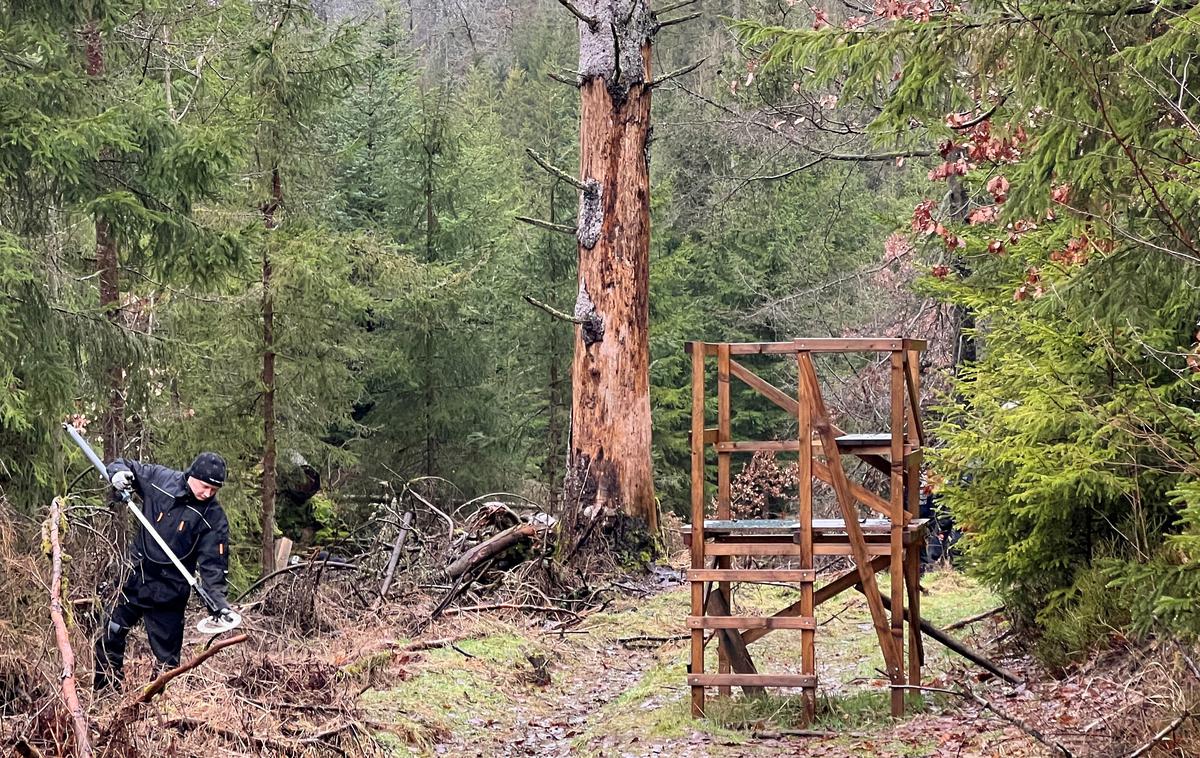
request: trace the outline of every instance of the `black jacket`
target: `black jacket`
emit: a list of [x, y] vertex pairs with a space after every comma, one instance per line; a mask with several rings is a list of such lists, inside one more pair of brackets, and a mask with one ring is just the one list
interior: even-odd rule
[[[121, 471], [128, 471], [134, 476], [134, 489], [141, 497], [142, 513], [187, 569], [194, 574], [198, 571], [205, 589], [222, 605], [227, 592], [229, 529], [227, 518], [215, 495], [207, 501], [198, 501], [190, 491], [185, 473], [155, 464], [144, 464], [133, 460], [117, 459], [106, 466], [110, 476]], [[126, 594], [144, 603], [155, 605], [181, 607], [186, 605], [190, 594], [190, 587], [155, 541], [139, 523], [135, 538], [129, 543], [133, 572], [125, 586]]]

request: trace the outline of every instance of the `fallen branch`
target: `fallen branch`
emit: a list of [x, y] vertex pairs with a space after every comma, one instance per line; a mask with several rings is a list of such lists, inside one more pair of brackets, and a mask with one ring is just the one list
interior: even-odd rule
[[59, 530], [60, 523], [63, 519], [60, 499], [56, 497], [52, 501], [48, 520], [44, 524], [44, 534], [49, 545], [51, 561], [51, 578], [49, 599], [50, 613], [54, 628], [56, 643], [61, 655], [63, 665], [60, 684], [63, 700], [71, 716], [75, 740], [75, 754], [81, 758], [93, 756], [93, 750], [89, 739], [87, 717], [79, 701], [74, 670], [75, 658], [63, 612], [62, 597], [62, 551]]
[[117, 713], [100, 735], [98, 742], [107, 746], [101, 756], [107, 756], [112, 745], [110, 738], [117, 730], [126, 727], [136, 716], [141, 706], [163, 692], [171, 680], [197, 667], [223, 649], [245, 642], [250, 638], [248, 634], [240, 634], [215, 643], [183, 664], [161, 674], [120, 707]]
[[[952, 651], [980, 666], [996, 676], [1012, 684], [1022, 684], [1023, 680], [989, 659], [978, 651], [954, 639], [922, 618], [920, 622], [920, 628], [923, 634], [935, 640]], [[880, 597], [886, 609], [891, 610], [891, 599], [881, 593]], [[911, 623], [909, 612], [905, 609], [903, 617]], [[856, 591], [863, 592], [861, 584], [855, 586]]]
[[293, 564], [276, 570], [258, 579], [234, 599], [232, 603], [237, 603], [248, 596], [255, 590], [271, 579], [288, 572], [297, 571], [312, 566], [318, 566], [358, 571], [360, 567], [352, 563], [329, 560], [316, 560]]
[[576, 618], [581, 618], [578, 613], [559, 607], [528, 604], [505, 603], [488, 604], [453, 608], [444, 610], [444, 614], [454, 614], [504, 609], [566, 614]]
[[477, 565], [497, 555], [520, 541], [531, 538], [537, 533], [539, 528], [533, 524], [523, 523], [498, 533], [485, 541], [469, 549], [447, 567], [446, 572], [451, 579], [458, 577]]
[[391, 555], [379, 593], [379, 602], [382, 603], [385, 599], [390, 586], [402, 551], [414, 516], [413, 511], [405, 512], [401, 525], [400, 532], [393, 546]]
[[1053, 749], [1066, 758], [1074, 758], [1074, 754], [1061, 744], [1045, 735], [1039, 730], [1025, 722], [1001, 711], [985, 699], [964, 685], [959, 685], [959, 689], [953, 689], [913, 685], [893, 685], [891, 689], [897, 689], [935, 692], [953, 695], [970, 700], [1026, 733], [1045, 746]]
[[[658, 643], [658, 645], [690, 639], [691, 634], [675, 634], [677, 635], [661, 636], [641, 635], [629, 637], [619, 638], [618, 642], [624, 646], [629, 647], [634, 643]], [[636, 647], [643, 647], [643, 645], [632, 645]]]
[[352, 722], [339, 724], [303, 738], [291, 739], [274, 738], [250, 733], [239, 733], [212, 723], [191, 717], [178, 717], [166, 722], [165, 726], [184, 732], [197, 729], [205, 729], [232, 742], [240, 743], [247, 742], [261, 749], [269, 749], [287, 754], [294, 754], [298, 749], [316, 744], [323, 744], [329, 747], [334, 747], [327, 744], [326, 739], [348, 729], [353, 729], [357, 726]]
[[990, 617], [1004, 610], [1004, 606], [1001, 605], [952, 623], [946, 626], [943, 631], [953, 631]]
[[1147, 753], [1179, 727], [1185, 720], [1193, 715], [1186, 711], [1157, 733], [1152, 739], [1130, 754], [1127, 758], [1139, 758]]
[[840, 736], [852, 736], [844, 733], [822, 730], [798, 729], [783, 729], [771, 731], [757, 731], [753, 732], [753, 737], [757, 739], [778, 739], [782, 737], [827, 738], [834, 738]]

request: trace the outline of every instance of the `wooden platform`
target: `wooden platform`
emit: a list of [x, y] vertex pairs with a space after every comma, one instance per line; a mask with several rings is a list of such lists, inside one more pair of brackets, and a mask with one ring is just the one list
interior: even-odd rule
[[[735, 685], [754, 696], [771, 686], [800, 688], [807, 716], [816, 713], [815, 607], [849, 589], [858, 588], [867, 600], [888, 677], [894, 686], [891, 701], [893, 715], [903, 714], [906, 684], [919, 684], [922, 659], [917, 557], [927, 522], [918, 518], [918, 487], [924, 432], [919, 413], [919, 354], [925, 342], [900, 338], [806, 339], [764, 343], [688, 343], [692, 359], [691, 524], [680, 531], [690, 550], [691, 611], [685, 622], [691, 636], [691, 655], [687, 681], [692, 690], [692, 714], [703, 715], [706, 686], [728, 696]], [[887, 432], [848, 433], [834, 424], [825, 404], [812, 353], [874, 352], [888, 355], [890, 422]], [[798, 456], [795, 512], [776, 519], [732, 519], [732, 462], [735, 455], [764, 452]], [[793, 440], [733, 440], [731, 381], [740, 381], [785, 412], [798, 432]], [[759, 673], [747, 646], [778, 629], [798, 634], [802, 671], [798, 674]], [[740, 583], [783, 582], [797, 586], [800, 600], [767, 616], [736, 616], [733, 592]], [[797, 385], [792, 392], [776, 387], [732, 357], [755, 355], [794, 360]], [[844, 461], [858, 459], [888, 477], [887, 498], [850, 478]], [[813, 518], [813, 481], [823, 482], [833, 489], [842, 518]], [[818, 587], [814, 558], [819, 555], [849, 556], [854, 567]], [[717, 427], [706, 426], [706, 361], [716, 357]], [[715, 518], [707, 518], [710, 493], [707, 487], [709, 447], [716, 453]], [[714, 638], [718, 644], [718, 673], [705, 673], [705, 646]], [[886, 569], [890, 575], [890, 598], [883, 598], [875, 574]], [[786, 557], [784, 566], [771, 567], [771, 558]], [[864, 519], [863, 508], [875, 513]]]

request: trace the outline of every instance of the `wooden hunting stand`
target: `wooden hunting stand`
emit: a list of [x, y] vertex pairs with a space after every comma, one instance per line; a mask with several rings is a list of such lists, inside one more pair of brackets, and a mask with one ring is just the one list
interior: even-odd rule
[[[759, 343], [687, 343], [692, 358], [691, 525], [683, 530], [691, 551], [691, 613], [687, 621], [691, 634], [691, 660], [688, 677], [694, 717], [704, 713], [705, 687], [715, 686], [726, 696], [735, 685], [748, 694], [760, 694], [766, 686], [801, 688], [808, 717], [814, 716], [816, 688], [815, 607], [854, 586], [865, 595], [890, 681], [892, 715], [903, 715], [905, 690], [895, 685], [919, 684], [922, 659], [918, 563], [925, 522], [918, 519], [919, 477], [924, 433], [920, 418], [918, 358], [926, 343], [907, 339], [822, 339]], [[811, 353], [884, 353], [890, 356], [890, 430], [880, 434], [846, 434], [831, 421], [820, 388]], [[759, 451], [798, 452], [797, 512], [794, 518], [731, 520], [731, 457]], [[731, 436], [730, 377], [738, 379], [789, 413], [798, 423], [796, 440], [736, 441]], [[739, 582], [785, 582], [799, 586], [800, 600], [770, 616], [732, 616], [731, 586]], [[801, 674], [759, 674], [746, 646], [776, 629], [800, 630]], [[798, 387], [794, 395], [777, 388], [734, 359], [746, 355], [783, 356], [796, 360]], [[842, 463], [851, 454], [889, 477], [887, 499], [850, 479]], [[842, 519], [813, 519], [813, 478], [833, 487]], [[717, 363], [717, 428], [705, 428], [705, 359], [714, 356]], [[816, 588], [815, 555], [849, 556], [855, 567]], [[705, 520], [705, 450], [715, 447], [717, 464], [716, 520]], [[740, 568], [733, 565], [734, 556], [759, 557], [786, 556], [798, 564], [797, 568]], [[718, 641], [718, 674], [704, 672], [705, 630], [712, 630]], [[890, 600], [882, 594], [874, 576], [886, 568], [890, 573]], [[860, 518], [858, 503], [875, 512], [880, 518]], [[905, 672], [905, 619], [909, 620], [907, 668]]]

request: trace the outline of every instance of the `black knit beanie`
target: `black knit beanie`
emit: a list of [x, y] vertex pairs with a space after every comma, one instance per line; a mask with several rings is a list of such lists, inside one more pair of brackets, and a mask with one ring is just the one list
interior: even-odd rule
[[220, 455], [214, 452], [202, 452], [197, 456], [188, 469], [186, 474], [213, 486], [219, 487], [223, 486], [226, 476], [226, 463]]

